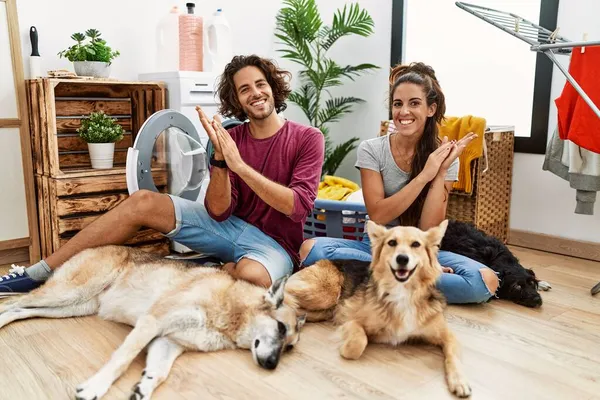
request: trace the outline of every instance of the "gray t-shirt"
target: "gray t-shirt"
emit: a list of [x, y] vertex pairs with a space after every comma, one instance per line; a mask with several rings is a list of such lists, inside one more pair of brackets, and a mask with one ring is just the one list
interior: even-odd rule
[[[390, 197], [402, 189], [408, 182], [410, 177], [410, 173], [403, 170], [395, 163], [390, 146], [390, 138], [395, 134], [391, 134], [363, 141], [359, 146], [357, 152], [357, 160], [354, 167], [368, 169], [376, 171], [382, 175], [385, 197]], [[459, 161], [457, 157], [448, 169], [446, 176], [446, 181], [456, 181], [458, 177]], [[392, 222], [387, 225], [398, 225], [398, 220]]]

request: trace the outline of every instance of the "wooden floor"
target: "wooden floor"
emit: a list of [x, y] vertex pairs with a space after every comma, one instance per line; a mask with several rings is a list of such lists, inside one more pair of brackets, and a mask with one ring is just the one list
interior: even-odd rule
[[[462, 345], [465, 368], [472, 385], [474, 399], [600, 399], [600, 295], [592, 297], [589, 290], [600, 278], [600, 263], [517, 248], [512, 248], [523, 264], [534, 269], [539, 277], [552, 283], [553, 290], [543, 294], [544, 304], [541, 309], [533, 310], [498, 300], [482, 305], [449, 307], [447, 316]], [[155, 399], [401, 399], [438, 399], [451, 398], [445, 387], [441, 354], [436, 348], [416, 345], [393, 348], [371, 345], [359, 361], [343, 361], [337, 353], [333, 328], [327, 324], [309, 324], [304, 328], [298, 348], [283, 358], [275, 372], [264, 371], [254, 365], [249, 352], [241, 350], [207, 354], [187, 353], [177, 360], [169, 378], [155, 393]], [[74, 387], [95, 373], [107, 360], [129, 331], [129, 327], [91, 317], [63, 320], [32, 320], [16, 322], [0, 330], [0, 399], [73, 399]], [[140, 355], [106, 395], [108, 399], [127, 399], [143, 368], [144, 355]]]

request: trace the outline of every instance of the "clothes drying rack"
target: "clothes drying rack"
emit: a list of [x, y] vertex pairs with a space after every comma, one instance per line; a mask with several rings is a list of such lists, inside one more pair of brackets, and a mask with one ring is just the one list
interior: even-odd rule
[[570, 74], [566, 68], [559, 63], [554, 54], [569, 55], [574, 47], [596, 46], [600, 45], [600, 41], [571, 41], [558, 34], [558, 28], [553, 32], [513, 13], [506, 12], [462, 2], [455, 2], [457, 6], [467, 12], [479, 18], [517, 38], [529, 44], [532, 51], [543, 53], [556, 65], [579, 94], [592, 109], [600, 119], [600, 110], [581, 87]]
[[[549, 30], [515, 14], [485, 7], [462, 2], [455, 2], [456, 6], [513, 36], [529, 44], [532, 51], [543, 53], [554, 63], [565, 76], [569, 82], [600, 119], [600, 110], [571, 75], [566, 68], [559, 63], [555, 55], [566, 55], [571, 54], [573, 48], [579, 47], [584, 51], [586, 46], [596, 46], [600, 45], [600, 41], [570, 41], [564, 37], [558, 34], [558, 28], [554, 31]], [[600, 281], [591, 290], [592, 296], [600, 292]]]

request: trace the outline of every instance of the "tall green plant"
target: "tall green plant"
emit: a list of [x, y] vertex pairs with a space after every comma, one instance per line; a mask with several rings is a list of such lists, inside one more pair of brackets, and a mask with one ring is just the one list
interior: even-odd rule
[[329, 89], [343, 84], [344, 79], [353, 80], [363, 72], [378, 69], [376, 65], [367, 63], [342, 66], [327, 56], [327, 53], [338, 40], [344, 36], [355, 35], [366, 37], [373, 33], [374, 22], [368, 12], [357, 4], [346, 4], [342, 10], [335, 11], [332, 26], [324, 25], [317, 7], [315, 0], [283, 0], [284, 6], [276, 16], [276, 36], [285, 48], [277, 50], [283, 53], [283, 57], [302, 65], [299, 75], [301, 86], [289, 95], [289, 100], [300, 107], [308, 119], [311, 125], [321, 130], [325, 138], [325, 157], [322, 174], [334, 175], [347, 154], [354, 149], [359, 138], [354, 137], [334, 147], [329, 136], [328, 124], [339, 121], [343, 115], [352, 112], [355, 105], [365, 101], [359, 97], [335, 97], [330, 94]]

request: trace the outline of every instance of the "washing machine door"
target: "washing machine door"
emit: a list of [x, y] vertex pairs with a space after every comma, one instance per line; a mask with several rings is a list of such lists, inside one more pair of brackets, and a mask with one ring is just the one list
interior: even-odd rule
[[[199, 197], [203, 183], [207, 183], [209, 178], [209, 159], [212, 152], [212, 146], [209, 140], [201, 138], [195, 126], [187, 116], [176, 110], [168, 109], [156, 112], [147, 119], [140, 129], [133, 145], [128, 150], [126, 165], [126, 176], [128, 191], [130, 195], [136, 191], [143, 189], [159, 192], [158, 187], [166, 185], [167, 192], [176, 196], [196, 201]], [[222, 125], [226, 130], [244, 123], [234, 118], [223, 118]]]
[[164, 186], [166, 181], [167, 192], [174, 195], [191, 200], [197, 200], [199, 195], [202, 184], [208, 176], [209, 157], [205, 146], [201, 144], [200, 137], [193, 123], [183, 114], [175, 110], [166, 109], [156, 112], [147, 119], [140, 129], [133, 145], [128, 150], [126, 165], [126, 176], [129, 195], [140, 189], [145, 189], [158, 192], [157, 186]]

